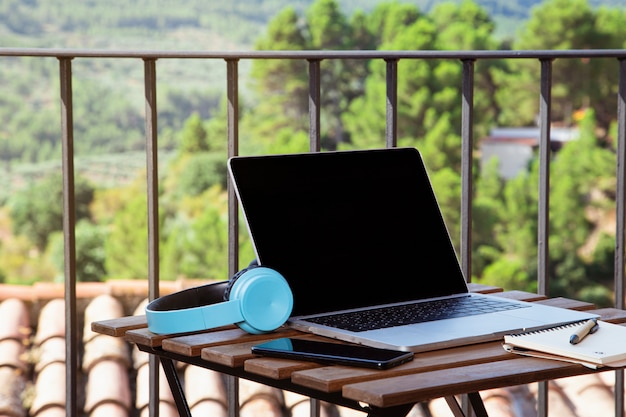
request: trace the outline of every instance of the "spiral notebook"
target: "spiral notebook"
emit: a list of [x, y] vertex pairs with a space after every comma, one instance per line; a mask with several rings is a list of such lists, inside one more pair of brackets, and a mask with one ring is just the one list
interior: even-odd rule
[[575, 345], [570, 343], [570, 337], [579, 327], [585, 325], [583, 321], [541, 330], [505, 335], [503, 347], [510, 352], [523, 355], [579, 363], [591, 368], [598, 368], [602, 366], [626, 366], [626, 327], [598, 320], [599, 330], [587, 336]]

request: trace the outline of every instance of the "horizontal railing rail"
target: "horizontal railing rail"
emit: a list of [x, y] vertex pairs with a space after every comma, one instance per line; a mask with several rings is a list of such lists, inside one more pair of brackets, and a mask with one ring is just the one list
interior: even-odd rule
[[[309, 147], [312, 152], [321, 151], [320, 128], [320, 63], [325, 60], [382, 60], [386, 62], [386, 146], [393, 147], [397, 145], [398, 83], [398, 61], [410, 59], [428, 60], [437, 59], [461, 61], [463, 68], [462, 88], [461, 165], [462, 192], [461, 205], [461, 241], [460, 256], [463, 270], [467, 277], [471, 277], [472, 172], [474, 115], [474, 74], [476, 61], [492, 59], [534, 59], [540, 62], [541, 81], [539, 97], [539, 196], [537, 240], [538, 252], [538, 293], [547, 294], [549, 288], [548, 269], [550, 132], [551, 112], [552, 66], [555, 59], [614, 58], [619, 61], [619, 85], [616, 100], [617, 137], [616, 190], [616, 231], [614, 284], [616, 308], [624, 308], [624, 257], [626, 216], [625, 201], [626, 169], [626, 50], [565, 50], [399, 51], [252, 51], [248, 52], [101, 50], [24, 48], [0, 48], [0, 57], [24, 57], [55, 58], [59, 60], [64, 205], [66, 333], [66, 363], [67, 415], [77, 415], [78, 328], [77, 323], [75, 240], [74, 229], [74, 180], [72, 60], [83, 58], [112, 59], [137, 59], [143, 61], [144, 71], [145, 130], [146, 146], [149, 271], [149, 299], [159, 297], [159, 267], [157, 109], [157, 61], [175, 59], [224, 60], [226, 65], [228, 156], [238, 155], [239, 145], [239, 78], [238, 61], [243, 60], [308, 60], [309, 82]], [[239, 229], [237, 201], [233, 191], [229, 188], [229, 223], [228, 227], [229, 273], [234, 274], [239, 264], [237, 238]], [[150, 415], [158, 415], [158, 378], [156, 361], [152, 358], [150, 376], [151, 384]], [[616, 371], [615, 408], [616, 416], [624, 415], [624, 371]], [[230, 416], [238, 416], [238, 389], [236, 380], [231, 377], [228, 389]], [[547, 385], [540, 384], [538, 415], [547, 416]], [[319, 415], [319, 403], [312, 399], [313, 408]]]
[[0, 56], [44, 57], [65, 58], [129, 58], [152, 59], [218, 59], [222, 60], [237, 59], [381, 59], [452, 59], [456, 60], [477, 59], [513, 59], [520, 58], [543, 59], [576, 58], [626, 58], [626, 49], [581, 49], [559, 50], [405, 50], [291, 50], [239, 51], [235, 52], [223, 51], [198, 51], [190, 50], [186, 51], [166, 50], [160, 51], [77, 49], [34, 48], [0, 48]]

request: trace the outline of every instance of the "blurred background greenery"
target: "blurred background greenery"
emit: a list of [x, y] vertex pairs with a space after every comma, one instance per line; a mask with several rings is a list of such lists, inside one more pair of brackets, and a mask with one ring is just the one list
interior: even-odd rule
[[[0, 44], [5, 47], [221, 51], [350, 49], [369, 50], [623, 49], [626, 41], [626, 1], [594, 2], [587, 0], [415, 2], [343, 1], [328, 0], [207, 2], [198, 0], [122, 2], [13, 0], [0, 2]], [[89, 281], [122, 278], [142, 279], [147, 276], [143, 63], [140, 59], [77, 59], [73, 60], [74, 124], [76, 167], [78, 280]], [[578, 137], [556, 152], [551, 169], [550, 226], [550, 263], [551, 293], [608, 305], [612, 303], [615, 226], [615, 152], [618, 61], [609, 59], [555, 60], [553, 71], [553, 121], [556, 126], [574, 129]], [[161, 278], [227, 279], [227, 261], [225, 61], [172, 59], [157, 61], [161, 237]], [[62, 204], [58, 63], [54, 58], [16, 58], [0, 57], [0, 181], [0, 281], [23, 284], [63, 279]], [[535, 127], [540, 81], [538, 60], [481, 60], [476, 65], [475, 122], [476, 151], [472, 281], [534, 292], [537, 266], [537, 167], [533, 159], [514, 178], [502, 178], [495, 161], [479, 164], [481, 138], [487, 137], [494, 127]], [[460, 194], [461, 61], [429, 60], [401, 60], [398, 71], [398, 145], [417, 147], [423, 153], [453, 240], [458, 247]], [[308, 75], [305, 61], [241, 61], [240, 66], [240, 154], [301, 152], [308, 150]], [[383, 147], [385, 130], [385, 64], [380, 61], [322, 61], [322, 150]], [[254, 257], [246, 231], [241, 230], [242, 268]]]

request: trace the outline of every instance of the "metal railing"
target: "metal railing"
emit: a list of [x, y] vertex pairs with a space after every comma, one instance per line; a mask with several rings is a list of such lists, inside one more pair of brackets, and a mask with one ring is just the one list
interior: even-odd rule
[[[76, 288], [74, 174], [72, 79], [72, 60], [79, 58], [118, 59], [134, 59], [144, 61], [146, 162], [147, 166], [146, 181], [148, 200], [149, 299], [159, 297], [159, 265], [157, 111], [157, 61], [176, 59], [222, 60], [226, 63], [228, 156], [238, 155], [239, 60], [304, 60], [308, 62], [309, 76], [309, 147], [312, 152], [320, 151], [320, 93], [321, 89], [320, 64], [323, 60], [384, 60], [386, 65], [386, 146], [393, 147], [397, 145], [398, 83], [398, 62], [402, 60], [453, 60], [462, 62], [462, 122], [461, 176], [462, 182], [460, 256], [465, 277], [471, 277], [472, 209], [472, 163], [474, 143], [474, 79], [475, 63], [482, 59], [534, 59], [540, 62], [541, 79], [539, 119], [540, 123], [537, 245], [538, 249], [538, 293], [547, 294], [549, 286], [548, 270], [550, 133], [552, 101], [552, 66], [555, 59], [576, 59], [613, 58], [619, 61], [619, 82], [616, 111], [617, 122], [616, 215], [615, 271], [614, 275], [615, 307], [624, 309], [624, 248], [626, 244], [626, 210], [625, 203], [626, 169], [626, 50], [446, 51], [266, 51], [244, 52], [158, 51], [125, 51], [0, 48], [0, 57], [53, 57], [59, 60], [64, 211], [66, 334], [66, 415], [77, 415], [78, 338]], [[233, 190], [228, 189], [229, 274], [234, 274], [238, 267], [238, 206]], [[624, 416], [624, 371], [616, 371], [615, 416]], [[150, 415], [158, 415], [158, 376], [155, 359], [151, 363], [151, 382]], [[231, 378], [228, 390], [230, 416], [238, 415], [237, 381]], [[542, 383], [539, 390], [538, 413], [542, 416], [547, 415], [547, 385]], [[312, 400], [313, 410], [319, 411], [319, 404]]]

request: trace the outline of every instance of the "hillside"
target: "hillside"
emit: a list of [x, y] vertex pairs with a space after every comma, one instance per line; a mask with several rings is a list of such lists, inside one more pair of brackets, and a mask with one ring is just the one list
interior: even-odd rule
[[[306, 9], [314, 0], [241, 0], [230, 2], [209, 2], [201, 0], [179, 0], [175, 2], [160, 0], [141, 0], [130, 2], [123, 0], [112, 0], [105, 2], [74, 0], [6, 0], [0, 3], [0, 44], [7, 46], [102, 48], [189, 49], [227, 50], [251, 48], [269, 20], [285, 7], [290, 6], [300, 12]], [[528, 18], [533, 7], [542, 0], [476, 0], [492, 17], [497, 24], [496, 32], [502, 37], [513, 37], [518, 27]], [[346, 15], [350, 15], [357, 9], [371, 11], [381, 0], [338, 0]], [[414, 4], [425, 13], [438, 4], [437, 0], [404, 0], [400, 2]], [[626, 0], [587, 0], [591, 6], [626, 7]]]
[[[139, 0], [134, 2], [111, 0], [106, 2], [75, 0], [5, 0], [0, 3], [0, 46], [58, 48], [144, 50], [251, 50], [275, 15], [288, 6], [303, 14], [315, 0], [241, 0], [234, 2], [209, 2], [202, 0]], [[75, 118], [77, 134], [90, 139], [83, 141], [95, 144], [88, 149], [76, 148], [77, 155], [110, 153], [141, 150], [143, 143], [142, 64], [137, 60], [102, 60], [78, 59], [73, 62], [76, 103], [98, 103], [87, 113]], [[0, 88], [4, 92], [0, 102], [0, 121], [4, 126], [0, 134], [0, 161], [34, 162], [55, 159], [57, 134], [49, 129], [57, 124], [58, 117], [56, 83], [57, 63], [53, 60], [36, 60], [3, 58], [0, 67]], [[197, 111], [207, 120], [218, 111], [224, 92], [225, 66], [223, 61], [162, 60], [158, 67], [160, 106], [159, 124], [176, 133], [192, 112]], [[496, 24], [496, 38], [512, 39], [540, 0], [473, 0], [490, 13]], [[382, 2], [378, 0], [337, 0], [345, 15], [351, 17], [358, 8], [368, 13]], [[401, 3], [412, 3], [425, 13], [440, 3], [436, 0], [397, 0]], [[586, 0], [593, 6], [626, 7], [626, 0]], [[242, 61], [239, 68], [241, 75], [240, 91], [245, 97], [247, 85], [245, 81], [250, 62]], [[169, 149], [174, 146], [175, 140], [171, 135], [164, 139]], [[34, 136], [45, 146], [28, 146]], [[124, 143], [114, 144], [110, 138], [120, 139]], [[101, 126], [105, 119], [110, 125]]]

